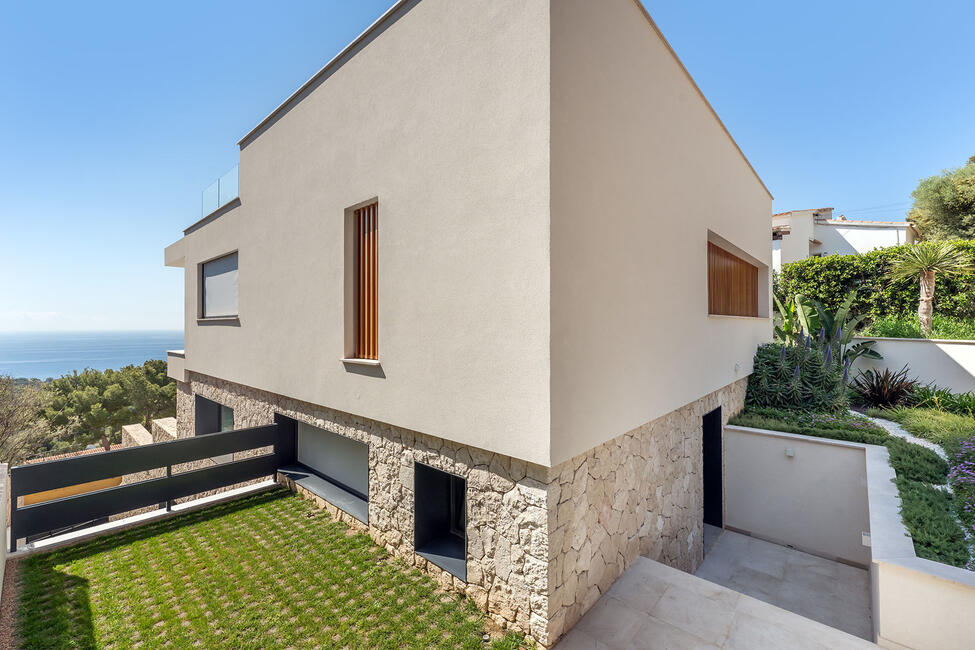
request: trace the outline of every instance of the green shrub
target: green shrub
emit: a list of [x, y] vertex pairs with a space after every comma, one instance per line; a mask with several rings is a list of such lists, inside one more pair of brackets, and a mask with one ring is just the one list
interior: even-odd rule
[[970, 392], [960, 393], [954, 393], [947, 389], [941, 389], [934, 385], [920, 385], [915, 387], [909, 399], [909, 405], [919, 408], [927, 408], [975, 418], [975, 393]]
[[901, 512], [902, 518], [912, 537], [915, 551], [919, 557], [959, 567], [966, 567], [969, 560], [969, 549], [963, 532], [955, 519], [952, 496], [948, 492], [898, 476], [896, 481], [902, 504]]
[[850, 386], [855, 403], [870, 407], [890, 408], [906, 403], [910, 398], [918, 381], [908, 378], [909, 368], [905, 365], [900, 371], [891, 371], [888, 367], [881, 371], [873, 370], [861, 371]]
[[[891, 280], [890, 275], [894, 255], [902, 247], [891, 247], [863, 254], [830, 256], [809, 258], [784, 265], [778, 279], [779, 295], [791, 296], [799, 293], [821, 302], [832, 310], [838, 308], [851, 290], [857, 290], [857, 296], [852, 308], [852, 312], [866, 315], [873, 320], [887, 316], [907, 316], [916, 312], [919, 298], [919, 286], [915, 279]], [[934, 304], [935, 314], [964, 320], [975, 318], [975, 273], [956, 276], [938, 276]], [[975, 241], [957, 241], [959, 245], [971, 254], [975, 254]]]
[[794, 409], [828, 413], [844, 412], [848, 406], [844, 378], [844, 368], [830, 347], [821, 347], [807, 339], [807, 343], [789, 346], [777, 343], [766, 344], [759, 347], [754, 360], [754, 370], [748, 381], [746, 403], [751, 406], [771, 408]]
[[890, 458], [890, 463], [899, 477], [912, 481], [917, 481], [941, 485], [947, 482], [948, 465], [938, 454], [931, 450], [898, 437], [892, 436], [885, 442]]
[[919, 320], [916, 315], [898, 316], [888, 316], [877, 318], [872, 323], [861, 330], [860, 335], [865, 336], [895, 338], [925, 338], [967, 340], [975, 340], [975, 321], [960, 319], [935, 313], [933, 317], [932, 333], [926, 338], [921, 329]]
[[805, 413], [775, 409], [749, 407], [731, 419], [729, 424], [853, 442], [887, 446], [891, 465], [899, 476], [911, 480], [945, 484], [948, 470], [947, 464], [934, 451], [890, 435], [883, 428], [864, 418], [847, 414], [840, 415]]

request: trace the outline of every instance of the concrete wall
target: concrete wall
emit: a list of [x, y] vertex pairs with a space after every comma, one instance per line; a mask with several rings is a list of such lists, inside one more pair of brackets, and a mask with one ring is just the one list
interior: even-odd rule
[[975, 610], [975, 572], [916, 557], [912, 541], [901, 519], [899, 494], [893, 482], [896, 473], [890, 465], [886, 449], [868, 446], [867, 475], [870, 514], [872, 562], [870, 568], [875, 642], [885, 648], [925, 650], [959, 650], [972, 647], [972, 641], [975, 637], [975, 619], [969, 614]]
[[724, 473], [725, 525], [761, 538], [828, 558], [835, 558], [864, 567], [870, 564], [870, 548], [863, 545], [861, 534], [870, 530], [866, 483], [865, 445], [727, 425], [724, 431], [723, 447]]
[[814, 247], [812, 252], [826, 254], [846, 254], [865, 253], [879, 248], [883, 248], [910, 243], [908, 239], [908, 227], [906, 223], [903, 228], [886, 226], [842, 225], [835, 223], [815, 224], [814, 233], [815, 238], [823, 243], [819, 246]]
[[[185, 370], [209, 375], [538, 463], [549, 463], [549, 2], [545, 0], [427, 0], [407, 3], [352, 56], [240, 150], [240, 204], [191, 232], [165, 255], [171, 263], [185, 263]], [[344, 222], [347, 208], [379, 197], [379, 368], [345, 365]], [[198, 323], [198, 263], [235, 250], [239, 250], [239, 323]]]
[[889, 368], [896, 371], [908, 365], [911, 378], [916, 378], [924, 383], [933, 383], [942, 388], [947, 388], [955, 392], [975, 392], [975, 341], [876, 338], [868, 339], [858, 338], [857, 340], [877, 340], [874, 349], [884, 356], [882, 360], [857, 359], [855, 369], [861, 370]]
[[772, 337], [769, 318], [708, 317], [706, 250], [710, 231], [732, 243], [766, 268], [771, 262], [770, 231], [771, 197], [643, 8], [636, 0], [564, 0], [552, 3], [551, 108], [551, 377], [552, 465], [557, 464], [749, 375], [756, 346]]

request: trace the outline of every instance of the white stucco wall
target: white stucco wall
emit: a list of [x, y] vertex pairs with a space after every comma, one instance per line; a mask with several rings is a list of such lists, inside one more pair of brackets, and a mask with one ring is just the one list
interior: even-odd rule
[[830, 224], [816, 224], [814, 228], [814, 237], [822, 243], [811, 251], [825, 255], [834, 254], [846, 254], [865, 253], [880, 248], [884, 248], [909, 243], [907, 239], [907, 223], [901, 228], [884, 226], [846, 225]]
[[780, 216], [772, 220], [773, 226], [787, 226], [791, 227], [791, 232], [783, 236], [780, 246], [780, 266], [775, 268], [780, 270], [782, 265], [799, 260], [808, 258], [810, 254], [810, 240], [813, 236], [813, 223], [811, 215]]
[[708, 317], [706, 249], [709, 229], [767, 267], [771, 264], [770, 232], [771, 197], [636, 0], [564, 0], [552, 3], [551, 335], [552, 463], [566, 460], [748, 375], [757, 344], [772, 337], [769, 318]]
[[829, 558], [837, 558], [865, 567], [870, 563], [870, 547], [864, 546], [861, 534], [871, 532], [866, 483], [866, 461], [864, 445], [729, 425], [725, 427], [723, 441], [725, 525], [761, 538]]
[[901, 503], [886, 449], [867, 445], [867, 472], [871, 533], [871, 563], [870, 570], [874, 640], [884, 648], [926, 650], [959, 650], [972, 647], [972, 640], [975, 636], [975, 619], [969, 613], [975, 611], [975, 572], [916, 557], [912, 540], [901, 519]]
[[[186, 264], [185, 369], [543, 464], [549, 462], [549, 3], [545, 0], [425, 0], [418, 2], [243, 148], [240, 160], [240, 206], [186, 236], [166, 257]], [[374, 197], [379, 198], [379, 369], [345, 366], [344, 264], [344, 210]], [[197, 263], [239, 249], [239, 325], [197, 324]]]
[[916, 378], [923, 383], [933, 383], [942, 388], [947, 388], [955, 392], [975, 392], [975, 341], [964, 341], [878, 338], [866, 339], [860, 337], [856, 340], [876, 340], [874, 349], [883, 356], [882, 360], [857, 359], [855, 370], [882, 370], [887, 367], [896, 372], [907, 364], [910, 378]]

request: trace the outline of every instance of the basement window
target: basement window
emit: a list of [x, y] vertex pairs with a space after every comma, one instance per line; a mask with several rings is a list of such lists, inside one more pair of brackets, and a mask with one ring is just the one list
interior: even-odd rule
[[414, 480], [415, 525], [414, 544], [417, 553], [437, 566], [466, 582], [466, 481], [462, 478], [420, 463], [415, 463]]
[[194, 433], [198, 436], [234, 430], [234, 410], [230, 407], [218, 403], [196, 394], [195, 399], [195, 426]]
[[369, 449], [367, 444], [302, 422], [297, 422], [297, 465], [282, 468], [280, 472], [301, 486], [363, 522], [368, 524], [368, 496], [369, 474], [368, 457]]

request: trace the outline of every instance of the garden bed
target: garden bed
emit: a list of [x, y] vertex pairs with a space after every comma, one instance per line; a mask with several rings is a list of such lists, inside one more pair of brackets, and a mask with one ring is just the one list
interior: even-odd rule
[[867, 419], [853, 414], [832, 415], [750, 407], [729, 421], [735, 425], [788, 432], [804, 435], [886, 446], [890, 457], [890, 463], [897, 475], [897, 485], [902, 504], [902, 518], [913, 539], [916, 554], [920, 557], [965, 568], [969, 561], [969, 547], [964, 534], [956, 519], [956, 511], [951, 493], [935, 487], [948, 482], [949, 465], [933, 451], [891, 435], [883, 428]]

